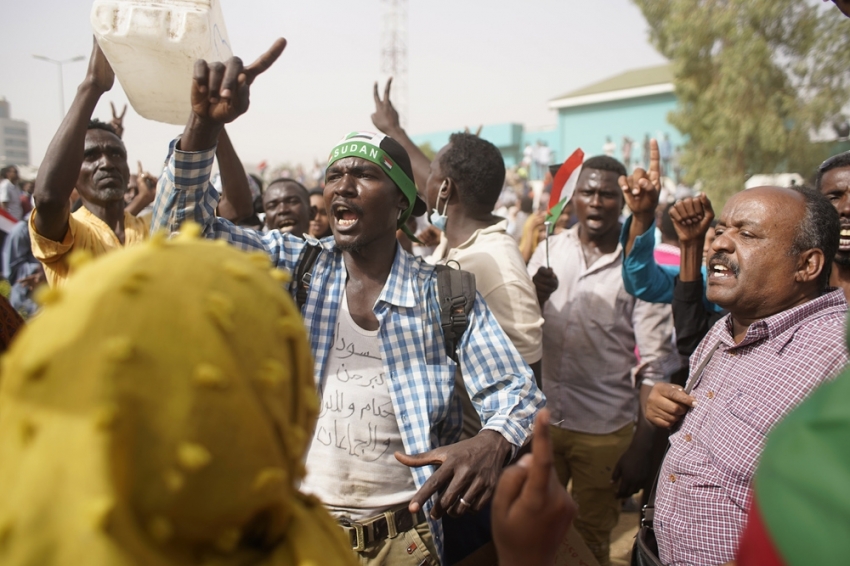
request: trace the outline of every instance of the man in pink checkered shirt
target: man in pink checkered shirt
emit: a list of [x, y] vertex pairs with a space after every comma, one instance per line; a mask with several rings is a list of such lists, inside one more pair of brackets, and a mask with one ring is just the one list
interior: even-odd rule
[[751, 499], [751, 480], [768, 431], [820, 384], [836, 376], [849, 360], [843, 337], [847, 304], [842, 291], [828, 286], [830, 268], [839, 243], [840, 220], [834, 207], [819, 192], [804, 188], [759, 187], [736, 194], [728, 202], [721, 215], [709, 256], [707, 298], [730, 312], [711, 329], [691, 359], [690, 393], [668, 383], [656, 384], [647, 402], [646, 416], [654, 425], [675, 429], [658, 481], [654, 526], [661, 561], [667, 565], [714, 565], [730, 563], [734, 558]]

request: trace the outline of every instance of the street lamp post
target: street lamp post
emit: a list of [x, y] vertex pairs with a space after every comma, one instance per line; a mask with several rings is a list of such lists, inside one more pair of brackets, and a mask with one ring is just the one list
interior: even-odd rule
[[57, 60], [39, 55], [33, 55], [34, 58], [55, 64], [58, 68], [59, 84], [60, 112], [60, 122], [64, 117], [65, 113], [64, 100], [64, 92], [63, 69], [62, 70], [63, 64], [81, 61], [86, 58], [82, 55], [63, 60]]

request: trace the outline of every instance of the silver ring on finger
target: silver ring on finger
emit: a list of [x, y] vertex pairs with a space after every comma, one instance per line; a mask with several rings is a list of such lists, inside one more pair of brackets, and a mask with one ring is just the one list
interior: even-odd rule
[[466, 501], [461, 497], [460, 499], [459, 497], [459, 503], [467, 507], [471, 507], [471, 505], [470, 503]]

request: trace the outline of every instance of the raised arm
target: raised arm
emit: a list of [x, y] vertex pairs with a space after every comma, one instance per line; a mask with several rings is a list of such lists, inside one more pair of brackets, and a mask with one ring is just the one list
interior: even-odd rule
[[625, 222], [621, 235], [621, 242], [624, 252], [622, 271], [625, 290], [637, 298], [648, 302], [671, 303], [675, 276], [679, 269], [658, 265], [654, 258], [654, 219], [660, 191], [660, 170], [658, 146], [656, 140], [650, 140], [651, 151], [649, 172], [637, 167], [631, 176], [621, 176], [619, 182], [626, 202], [632, 214]]
[[704, 241], [714, 216], [711, 204], [706, 195], [702, 194], [697, 197], [684, 199], [676, 203], [670, 210], [670, 215], [679, 238], [681, 253], [679, 278], [676, 282], [672, 304], [677, 346], [681, 355], [690, 356], [719, 317], [719, 313], [707, 307], [704, 298], [704, 290], [702, 270]]
[[219, 203], [218, 215], [235, 223], [251, 216], [253, 212], [253, 201], [245, 170], [233, 146], [225, 128], [222, 128], [218, 141], [216, 152], [220, 170], [222, 190], [222, 196]]
[[703, 251], [706, 235], [714, 218], [714, 212], [710, 201], [704, 193], [696, 197], [683, 199], [676, 203], [670, 210], [670, 216], [679, 239], [681, 254], [679, 279], [684, 282], [702, 280]]
[[378, 91], [378, 82], [375, 83], [373, 92], [376, 109], [371, 118], [375, 127], [385, 134], [398, 141], [407, 152], [409, 156], [414, 175], [414, 180], [420, 192], [424, 191], [430, 172], [430, 161], [421, 150], [408, 136], [400, 124], [399, 116], [390, 99], [390, 94], [392, 79], [391, 77], [385, 86], [384, 99], [380, 98]]
[[215, 216], [219, 195], [209, 182], [218, 137], [226, 123], [232, 121], [247, 110], [249, 99], [249, 86], [255, 77], [264, 71], [279, 57], [285, 46], [285, 40], [280, 39], [250, 67], [243, 67], [241, 60], [232, 57], [226, 65], [219, 63], [208, 64], [204, 61], [197, 62], [191, 90], [192, 112], [182, 138], [172, 143], [171, 151], [158, 187], [151, 225], [151, 232], [162, 230], [169, 232], [178, 231], [184, 221], [192, 221], [200, 225], [205, 237], [222, 239], [244, 250], [263, 250], [270, 254], [275, 265], [284, 264], [289, 256], [284, 248], [284, 237], [276, 231], [265, 237], [252, 230], [241, 228], [224, 219]]
[[93, 112], [101, 96], [111, 88], [114, 82], [114, 73], [95, 40], [86, 76], [78, 88], [69, 110], [49, 145], [38, 172], [34, 194], [36, 210], [34, 225], [37, 233], [53, 241], [62, 241], [67, 233], [70, 210], [69, 198], [76, 184], [84, 158], [86, 131]]
[[278, 58], [286, 46], [286, 40], [280, 37], [271, 48], [252, 64], [246, 68], [239, 58], [233, 57], [225, 63], [217, 62], [210, 64], [203, 60], [196, 61], [191, 89], [191, 100], [192, 112], [179, 144], [180, 151], [189, 152], [203, 151], [214, 148], [225, 125], [231, 122], [247, 111], [249, 104], [250, 86], [256, 77], [268, 69]]

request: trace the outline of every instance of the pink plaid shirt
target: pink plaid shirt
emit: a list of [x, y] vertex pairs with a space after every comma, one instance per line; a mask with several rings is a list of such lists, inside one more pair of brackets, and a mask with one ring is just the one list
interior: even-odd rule
[[751, 499], [751, 481], [768, 431], [821, 383], [836, 376], [849, 360], [844, 338], [844, 321], [848, 306], [841, 290], [831, 289], [819, 298], [752, 324], [740, 344], [734, 344], [731, 321], [728, 315], [712, 328], [691, 359], [691, 375], [719, 340], [720, 346], [692, 389], [698, 403], [685, 417], [679, 429], [670, 438], [671, 445], [662, 467], [658, 484], [654, 523], [661, 561], [667, 565], [718, 565], [734, 559]]

